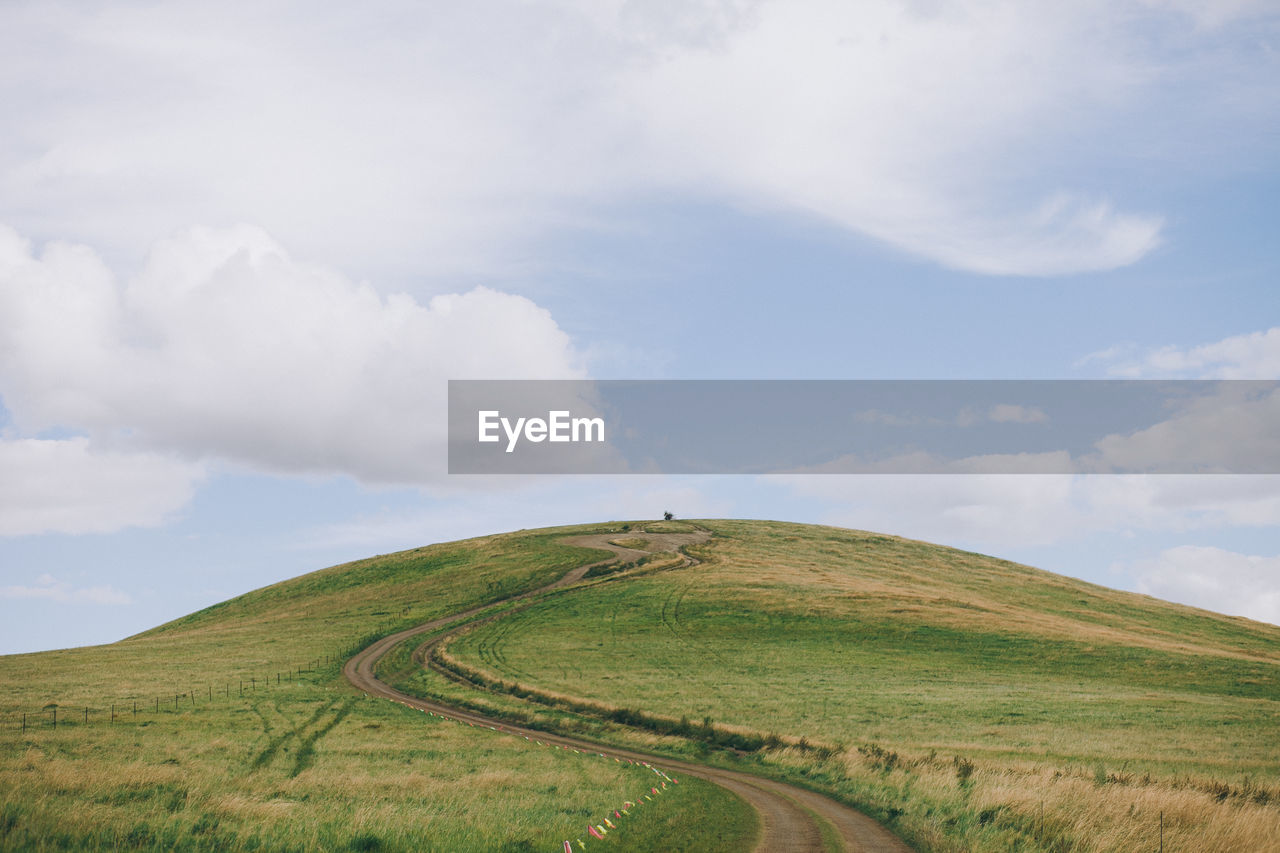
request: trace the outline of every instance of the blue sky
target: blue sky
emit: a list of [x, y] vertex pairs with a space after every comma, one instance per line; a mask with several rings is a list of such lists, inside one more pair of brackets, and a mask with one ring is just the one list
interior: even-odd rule
[[0, 653], [110, 641], [262, 584], [370, 553], [535, 525], [676, 514], [772, 518], [870, 528], [976, 549], [1098, 582], [1270, 621], [1280, 621], [1280, 477], [812, 477], [449, 478], [444, 472], [444, 384], [450, 378], [1002, 378], [1211, 377], [1280, 378], [1280, 252], [1275, 242], [1280, 176], [1280, 14], [1267, 2], [1083, 2], [1056, 9], [1002, 2], [551, 2], [415, 5], [6, 3], [0, 26], [0, 404]]

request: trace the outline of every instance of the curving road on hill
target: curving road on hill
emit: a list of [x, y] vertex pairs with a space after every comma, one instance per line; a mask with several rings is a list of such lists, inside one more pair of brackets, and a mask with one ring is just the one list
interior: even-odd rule
[[[413, 637], [460, 627], [491, 608], [489, 604], [433, 620], [382, 638], [350, 658], [342, 671], [349, 682], [366, 693], [468, 722], [572, 748], [635, 761], [646, 761], [666, 769], [701, 778], [723, 787], [747, 802], [760, 815], [761, 833], [756, 852], [808, 853], [828, 850], [822, 834], [839, 840], [840, 850], [870, 853], [910, 853], [910, 848], [881, 825], [860, 812], [815, 792], [747, 773], [688, 762], [521, 727], [440, 702], [411, 696], [380, 681], [373, 672], [377, 661], [397, 645]], [[579, 583], [590, 568], [620, 559], [629, 561], [650, 553], [673, 551], [683, 546], [706, 541], [711, 536], [706, 532], [675, 534], [640, 532], [648, 544], [644, 551], [611, 544], [620, 534], [582, 536], [566, 539], [570, 543], [614, 552], [615, 557], [576, 568], [553, 583], [520, 596], [515, 600], [532, 599], [551, 590]], [[414, 653], [420, 660], [430, 643]]]

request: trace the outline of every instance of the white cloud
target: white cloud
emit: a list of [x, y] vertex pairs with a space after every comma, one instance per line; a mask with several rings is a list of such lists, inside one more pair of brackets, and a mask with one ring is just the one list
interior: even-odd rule
[[974, 474], [870, 475], [829, 475], [767, 477], [803, 497], [821, 498], [829, 505], [822, 516], [826, 523], [893, 533], [936, 542], [963, 542], [991, 549], [1079, 541], [1099, 532], [1153, 532], [1176, 533], [1237, 527], [1273, 527], [1280, 514], [1280, 475], [1136, 475]]
[[1166, 420], [1129, 434], [1111, 434], [1096, 443], [1097, 452], [1080, 461], [1086, 469], [1115, 470], [1162, 472], [1229, 471], [1245, 474], [1280, 471], [1280, 444], [1277, 440], [1277, 426], [1280, 422], [1280, 391], [1269, 381], [1260, 387], [1219, 386], [1213, 394], [1194, 399], [1185, 408]]
[[1030, 407], [1014, 404], [999, 404], [992, 407], [988, 414], [990, 421], [998, 423], [1047, 423], [1049, 419], [1047, 415], [1042, 409], [1035, 407]]
[[1164, 550], [1156, 558], [1137, 562], [1129, 567], [1117, 567], [1135, 575], [1137, 591], [1188, 605], [1280, 625], [1280, 556], [1271, 557], [1242, 554], [1218, 548], [1186, 545]]
[[982, 411], [969, 406], [963, 407], [953, 418], [928, 417], [912, 413], [903, 414], [873, 409], [855, 412], [852, 417], [854, 423], [890, 426], [913, 426], [926, 425], [940, 426], [951, 424], [962, 427], [970, 427], [986, 423], [1046, 423], [1049, 419], [1046, 413], [1039, 408], [1014, 404], [998, 404]]
[[103, 605], [127, 605], [133, 603], [130, 596], [110, 586], [76, 587], [65, 581], [58, 580], [46, 573], [40, 576], [33, 585], [20, 585], [0, 586], [0, 599], [21, 600], [45, 600], [60, 603], [85, 603]]
[[1109, 375], [1121, 377], [1144, 378], [1155, 377], [1170, 378], [1275, 379], [1280, 379], [1280, 326], [1265, 330], [1227, 337], [1219, 341], [1191, 347], [1166, 346], [1135, 353], [1133, 347], [1112, 347], [1085, 357], [1081, 362], [1103, 362]]
[[121, 284], [89, 248], [54, 243], [37, 256], [12, 230], [0, 228], [0, 388], [15, 425], [26, 434], [55, 427], [87, 432], [98, 446], [176, 453], [190, 460], [216, 458], [274, 471], [350, 475], [369, 482], [421, 483], [444, 474], [445, 380], [452, 378], [574, 378], [582, 374], [570, 341], [545, 310], [526, 299], [483, 288], [435, 297], [425, 305], [402, 293], [386, 297], [327, 268], [296, 261], [261, 229], [241, 226], [224, 229], [195, 228], [156, 246], [141, 274]]
[[[1116, 3], [1022, 4], [1000, 0], [944, 4], [818, 0], [680, 3], [547, 1], [449, 6], [264, 4], [5, 4], [0, 11], [0, 96], [8, 107], [0, 138], [0, 218], [38, 235], [88, 240], [114, 257], [136, 258], [154, 236], [186, 222], [259, 222], [300, 252], [351, 268], [408, 275], [487, 270], [536, 258], [536, 239], [561, 226], [590, 227], [600, 206], [657, 191], [732, 199], [752, 207], [811, 215], [952, 267], [991, 273], [1052, 274], [1117, 267], [1141, 258], [1161, 241], [1162, 219], [1089, 182], [1098, 159], [1113, 167], [1197, 138], [1219, 155], [1225, 138], [1236, 148], [1268, 113], [1225, 120], [1222, 104], [1273, 102], [1274, 60], [1261, 44], [1237, 38], [1266, 8]], [[1196, 149], [1177, 161], [1190, 169], [1225, 161]]]
[[205, 470], [200, 464], [184, 462], [157, 453], [105, 451], [91, 446], [85, 437], [60, 440], [0, 439], [0, 536], [28, 535], [52, 532], [73, 533], [104, 533], [131, 526], [155, 526], [167, 520], [190, 499]]

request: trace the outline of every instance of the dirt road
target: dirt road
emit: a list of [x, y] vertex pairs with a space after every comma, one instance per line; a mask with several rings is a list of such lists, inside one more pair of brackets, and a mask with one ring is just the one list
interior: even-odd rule
[[[482, 606], [428, 622], [380, 639], [351, 658], [343, 668], [348, 681], [365, 692], [435, 713], [568, 747], [635, 761], [647, 761], [666, 770], [695, 776], [724, 787], [751, 805], [761, 819], [761, 834], [755, 850], [759, 853], [778, 851], [801, 853], [827, 851], [823, 838], [824, 823], [830, 837], [838, 839], [840, 850], [870, 853], [911, 853], [902, 841], [866, 815], [822, 795], [804, 789], [746, 773], [680, 761], [520, 727], [436, 701], [409, 696], [378, 680], [374, 674], [375, 663], [395, 646], [412, 637], [440, 631], [447, 626], [457, 626], [490, 608]], [[706, 541], [709, 533], [639, 533], [592, 535], [566, 539], [573, 544], [613, 551], [623, 561]], [[614, 561], [610, 559], [574, 569], [552, 584], [518, 597], [525, 600], [579, 582], [591, 567]], [[622, 547], [609, 540], [644, 538], [644, 547]]]

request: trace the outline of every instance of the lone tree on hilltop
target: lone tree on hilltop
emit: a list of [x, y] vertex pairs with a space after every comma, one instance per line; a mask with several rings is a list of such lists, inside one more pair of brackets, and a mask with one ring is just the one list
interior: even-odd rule
[[673, 520], [674, 516], [670, 511], [665, 511], [663, 515], [665, 521], [669, 521]]

